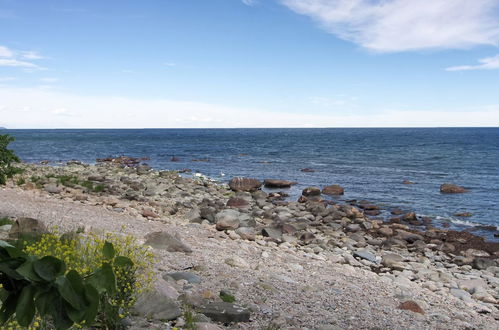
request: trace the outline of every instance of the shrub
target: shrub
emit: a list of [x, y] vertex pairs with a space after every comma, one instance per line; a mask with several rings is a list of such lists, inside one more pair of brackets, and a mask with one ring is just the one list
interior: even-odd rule
[[[65, 270], [58, 275], [68, 277], [71, 282], [78, 275], [82, 280], [84, 285], [92, 285], [98, 291], [98, 308], [92, 321], [94, 326], [111, 329], [118, 329], [122, 327], [121, 321], [128, 313], [130, 308], [135, 302], [138, 293], [147, 288], [152, 281], [153, 275], [152, 271], [153, 257], [146, 247], [139, 246], [133, 237], [110, 234], [105, 237], [94, 235], [79, 235], [75, 233], [60, 235], [56, 233], [44, 234], [38, 241], [27, 244], [21, 252], [33, 260], [42, 260], [47, 257], [57, 261], [64, 265]], [[35, 320], [39, 323], [47, 324], [47, 314], [37, 306]], [[58, 328], [65, 328], [64, 324], [59, 324], [52, 314], [48, 323]], [[69, 314], [70, 320], [81, 325], [81, 319]], [[18, 324], [26, 326], [27, 321], [23, 320]], [[92, 325], [87, 318], [85, 325]], [[19, 316], [16, 312], [16, 318], [19, 322]], [[4, 269], [0, 268], [0, 276]]]
[[20, 161], [18, 157], [14, 154], [13, 150], [7, 149], [8, 144], [14, 141], [14, 138], [6, 134], [7, 135], [0, 135], [0, 185], [4, 185], [9, 177], [10, 178], [21, 171], [21, 170], [11, 165]]

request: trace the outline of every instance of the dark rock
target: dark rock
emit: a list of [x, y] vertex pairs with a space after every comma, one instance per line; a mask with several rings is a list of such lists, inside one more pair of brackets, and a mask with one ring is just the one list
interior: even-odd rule
[[410, 185], [408, 184], [413, 184], [415, 183], [409, 180], [403, 180], [402, 183], [405, 184]]
[[451, 194], [458, 193], [464, 193], [468, 191], [463, 187], [454, 184], [446, 183], [445, 183], [440, 186], [440, 192], [443, 193], [447, 193]]
[[471, 217], [472, 215], [472, 213], [468, 212], [461, 212], [463, 213], [458, 213], [454, 214], [455, 216], [462, 217]]
[[265, 179], [264, 182], [264, 186], [268, 188], [289, 188], [293, 185], [297, 184], [297, 182], [285, 180], [273, 179]]
[[297, 229], [291, 224], [284, 224], [281, 226], [281, 230], [283, 234], [285, 234], [292, 235], [296, 233]]
[[365, 210], [379, 210], [380, 208], [379, 206], [372, 204], [363, 204], [359, 205], [359, 207]]
[[153, 211], [149, 209], [144, 209], [142, 212], [142, 216], [146, 217], [146, 218], [150, 217], [148, 218], [159, 218], [160, 216]]
[[234, 197], [232, 197], [227, 201], [226, 206], [230, 208], [248, 208], [250, 205], [248, 201], [242, 198]]
[[424, 310], [414, 301], [410, 300], [408, 301], [406, 301], [400, 304], [398, 308], [402, 310], [406, 310], [411, 311], [416, 313], [425, 314]]
[[199, 312], [205, 315], [215, 322], [227, 323], [238, 322], [249, 322], [250, 318], [250, 311], [243, 307], [232, 303], [222, 302], [213, 302], [205, 305], [199, 308]]
[[317, 237], [311, 233], [307, 233], [309, 232], [305, 233], [300, 236], [300, 240], [305, 244], [309, 244]]
[[262, 235], [266, 237], [269, 237], [275, 240], [280, 241], [282, 240], [282, 230], [279, 228], [271, 227], [267, 227], [262, 229]]
[[322, 191], [322, 194], [329, 195], [343, 195], [344, 193], [344, 188], [338, 185], [328, 185], [330, 186], [325, 186]]
[[308, 198], [302, 195], [303, 196], [300, 196], [297, 202], [300, 203], [304, 203], [308, 202]]
[[415, 212], [410, 212], [408, 213], [407, 213], [400, 218], [404, 221], [412, 221], [417, 220], [417, 216]]
[[145, 236], [145, 244], [157, 249], [165, 250], [171, 252], [180, 252], [191, 253], [192, 249], [188, 246], [182, 242], [180, 236], [177, 234], [172, 235], [172, 234], [162, 231], [160, 232], [154, 232], [150, 233]]
[[303, 188], [302, 195], [308, 197], [313, 196], [317, 196], [321, 195], [321, 191], [319, 187], [308, 187], [304, 189]]
[[403, 211], [399, 209], [393, 209], [389, 212], [393, 215], [400, 215], [404, 214], [404, 211]]
[[201, 219], [205, 219], [212, 223], [216, 222], [215, 221], [215, 218], [217, 211], [215, 207], [209, 206], [204, 207], [200, 208], [199, 212], [199, 216]]
[[484, 270], [492, 266], [496, 266], [494, 259], [479, 257], [478, 257], [474, 259], [472, 263], [473, 268], [480, 270]]
[[303, 172], [307, 172], [310, 173], [315, 172], [315, 170], [310, 168], [304, 168], [299, 171]]
[[229, 185], [230, 189], [234, 191], [248, 191], [250, 192], [258, 190], [260, 188], [262, 184], [259, 180], [251, 178], [237, 177], [230, 179]]
[[382, 211], [376, 210], [367, 210], [363, 212], [365, 213], [364, 214], [368, 216], [376, 216], [382, 213], [380, 212]]
[[179, 162], [180, 160], [180, 159], [174, 156], [173, 155], [170, 159], [171, 162]]

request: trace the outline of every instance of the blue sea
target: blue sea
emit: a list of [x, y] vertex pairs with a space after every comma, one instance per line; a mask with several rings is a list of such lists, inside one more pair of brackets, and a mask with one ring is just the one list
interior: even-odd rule
[[[480, 226], [499, 226], [499, 128], [326, 128], [322, 129], [164, 129], [122, 130], [4, 130], [17, 139], [11, 146], [24, 161], [36, 163], [42, 160], [49, 160], [55, 164], [74, 159], [89, 163], [95, 163], [96, 158], [124, 155], [149, 158], [148, 164], [157, 169], [192, 169], [193, 173], [198, 172], [225, 183], [233, 176], [294, 180], [299, 183], [287, 191], [291, 200], [296, 200], [304, 187], [338, 184], [345, 188], [344, 200], [368, 200], [384, 207], [383, 217], [388, 219], [390, 207], [416, 211], [418, 215], [431, 217], [436, 225], [448, 224], [454, 229], [471, 230], [492, 240], [495, 231]], [[470, 193], [450, 195], [441, 194], [438, 187], [443, 183], [456, 183], [469, 189]], [[469, 211], [473, 216], [464, 218], [454, 214]], [[302, 168], [315, 169], [313, 173], [300, 172]], [[414, 181], [409, 185], [401, 183], [405, 180]], [[171, 162], [173, 156], [178, 158], [180, 162]], [[207, 159], [210, 161], [192, 161], [195, 159]]]

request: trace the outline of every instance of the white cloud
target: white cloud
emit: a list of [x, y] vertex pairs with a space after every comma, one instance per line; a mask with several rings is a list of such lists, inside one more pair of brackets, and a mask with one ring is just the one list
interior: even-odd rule
[[241, 0], [245, 5], [252, 6], [256, 4], [257, 2], [257, 0]]
[[499, 5], [499, 0], [343, 0], [279, 0], [286, 6], [297, 13], [308, 16], [318, 23], [327, 31], [341, 38], [358, 44], [365, 48], [379, 52], [393, 52], [428, 49], [466, 48], [477, 45], [499, 45], [499, 21], [496, 16]]
[[42, 78], [39, 80], [45, 83], [54, 83], [59, 81], [59, 78], [51, 77], [44, 77], [46, 78]]
[[7, 58], [9, 58], [13, 56], [13, 52], [8, 48], [4, 46], [0, 46], [0, 57]]
[[21, 61], [14, 59], [0, 59], [0, 66], [11, 67], [18, 67], [28, 69], [42, 69], [39, 66], [30, 62], [25, 61]]
[[368, 114], [355, 114], [351, 111], [340, 111], [324, 114], [285, 112], [274, 112], [263, 109], [241, 108], [197, 102], [189, 102], [164, 99], [139, 99], [116, 97], [89, 97], [65, 93], [53, 90], [12, 88], [1, 88], [0, 93], [0, 109], [2, 109], [2, 126], [13, 128], [151, 128], [160, 127], [164, 128], [201, 127], [213, 128], [240, 127], [423, 127], [446, 126], [499, 126], [499, 105], [472, 109], [458, 109], [454, 111], [405, 111], [393, 110]]
[[32, 51], [26, 51], [22, 52], [22, 57], [26, 59], [33, 60], [43, 59], [44, 57], [39, 54], [38, 52]]
[[14, 77], [0, 77], [0, 82], [2, 82], [13, 81], [17, 79]]
[[476, 70], [490, 70], [499, 69], [499, 54], [496, 55], [491, 57], [489, 57], [478, 60], [479, 64], [477, 65], [471, 65], [455, 66], [447, 68], [445, 69], [448, 71], [455, 71]]
[[166, 62], [162, 64], [166, 65], [164, 66], [173, 67], [177, 65], [177, 64], [173, 62]]

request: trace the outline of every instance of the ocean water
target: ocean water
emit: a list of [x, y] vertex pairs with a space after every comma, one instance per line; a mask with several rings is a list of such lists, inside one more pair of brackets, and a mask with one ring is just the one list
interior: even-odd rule
[[[150, 157], [148, 164], [157, 169], [181, 169], [188, 168], [225, 183], [233, 176], [294, 180], [299, 183], [287, 190], [292, 200], [296, 200], [304, 187], [338, 184], [346, 188], [343, 200], [368, 200], [384, 207], [383, 217], [389, 217], [388, 209], [396, 207], [416, 211], [418, 215], [432, 217], [436, 225], [450, 224], [451, 228], [474, 231], [492, 240], [494, 232], [480, 226], [499, 226], [499, 128], [327, 128], [323, 129], [158, 129], [136, 130], [6, 130], [17, 139], [11, 146], [25, 162], [51, 161], [55, 163], [76, 159], [89, 163], [95, 163], [96, 158], [124, 155], [139, 157]], [[471, 191], [465, 194], [446, 195], [439, 192], [439, 185], [446, 182], [462, 185]], [[454, 215], [463, 212], [471, 212], [471, 217], [462, 218]], [[310, 173], [300, 172], [301, 168], [312, 168], [316, 172]], [[402, 184], [405, 179], [416, 183], [410, 185]], [[179, 162], [169, 161], [174, 156], [178, 158]], [[210, 161], [192, 161], [205, 158]]]

